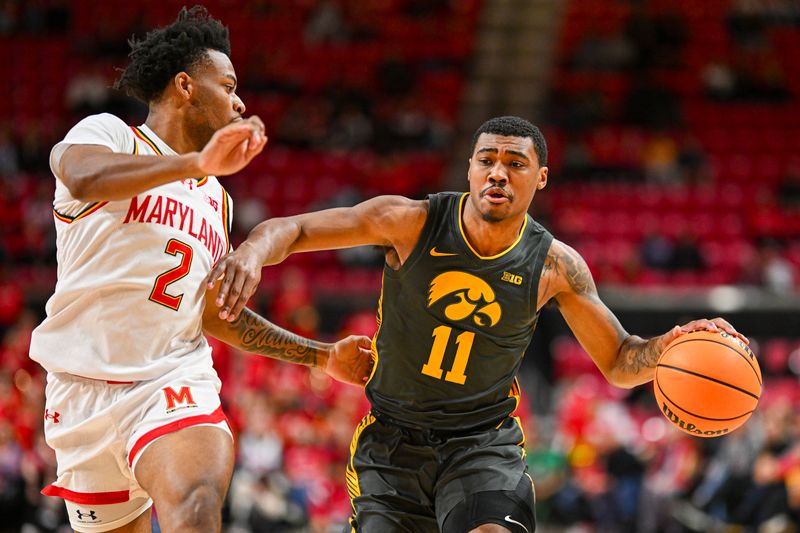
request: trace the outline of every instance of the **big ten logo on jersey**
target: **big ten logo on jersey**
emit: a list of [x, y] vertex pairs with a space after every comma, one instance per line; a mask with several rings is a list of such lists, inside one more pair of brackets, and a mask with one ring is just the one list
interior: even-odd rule
[[507, 282], [517, 285], [522, 285], [523, 279], [521, 275], [512, 274], [512, 273], [504, 271], [501, 280]]
[[165, 395], [166, 405], [166, 413], [170, 413], [180, 409], [194, 408], [198, 407], [192, 396], [191, 389], [187, 385], [180, 388], [179, 392], [177, 392], [171, 387], [166, 387], [162, 389]]
[[430, 282], [428, 301], [428, 307], [432, 307], [437, 302], [448, 297], [445, 302], [454, 302], [447, 304], [444, 310], [444, 316], [450, 320], [459, 321], [471, 317], [474, 323], [479, 326], [495, 326], [500, 320], [502, 311], [494, 292], [488, 283], [474, 275], [457, 271], [448, 271], [437, 276]]
[[192, 178], [188, 178], [180, 181], [189, 191], [196, 190], [201, 193], [204, 199], [215, 211], [219, 211], [219, 202], [212, 198], [201, 189], [199, 188], [205, 178], [199, 181]]

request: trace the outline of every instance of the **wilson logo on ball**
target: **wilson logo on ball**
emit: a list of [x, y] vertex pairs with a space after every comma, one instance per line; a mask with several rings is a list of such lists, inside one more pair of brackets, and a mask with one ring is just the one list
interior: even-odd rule
[[728, 432], [728, 428], [724, 428], [719, 430], [702, 430], [692, 423], [688, 423], [681, 420], [679, 416], [670, 410], [666, 403], [662, 403], [662, 408], [664, 415], [674, 424], [687, 432], [699, 435], [710, 436], [722, 435]]

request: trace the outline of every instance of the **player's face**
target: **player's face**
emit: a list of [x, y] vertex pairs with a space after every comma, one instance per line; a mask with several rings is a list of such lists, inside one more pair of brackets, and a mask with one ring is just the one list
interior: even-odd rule
[[547, 181], [547, 167], [540, 167], [532, 139], [527, 137], [504, 136], [484, 133], [479, 136], [470, 161], [468, 180], [470, 184], [470, 201], [485, 221], [497, 222], [522, 215], [527, 212], [536, 191], [543, 188]]
[[235, 92], [237, 87], [237, 80], [233, 66], [227, 55], [215, 50], [208, 50], [206, 59], [200, 62], [192, 71], [192, 90], [190, 103], [191, 107], [190, 117], [193, 134], [201, 147], [207, 143], [215, 131], [240, 118], [245, 111], [245, 105]]

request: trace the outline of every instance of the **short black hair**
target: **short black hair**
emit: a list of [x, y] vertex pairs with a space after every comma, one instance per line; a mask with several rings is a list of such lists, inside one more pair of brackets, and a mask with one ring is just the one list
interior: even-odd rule
[[474, 152], [479, 136], [484, 133], [504, 136], [527, 137], [532, 139], [540, 166], [547, 166], [547, 146], [543, 135], [539, 129], [527, 120], [516, 116], [501, 116], [492, 118], [481, 125], [476, 131], [473, 136], [470, 154]]
[[210, 16], [206, 8], [198, 4], [189, 9], [183, 7], [172, 24], [148, 32], [143, 40], [137, 40], [133, 36], [129, 41], [131, 51], [129, 55], [130, 63], [122, 72], [115, 85], [116, 89], [124, 90], [127, 94], [145, 102], [149, 103], [159, 98], [169, 82], [179, 72], [186, 71], [199, 62], [206, 58], [208, 49], [216, 50], [230, 57], [230, 48], [229, 31], [220, 21]]

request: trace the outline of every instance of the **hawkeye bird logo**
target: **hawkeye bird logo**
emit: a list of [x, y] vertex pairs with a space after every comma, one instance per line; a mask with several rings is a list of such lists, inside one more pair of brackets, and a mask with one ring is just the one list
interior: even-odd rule
[[464, 272], [450, 271], [438, 275], [430, 284], [428, 300], [428, 307], [450, 295], [459, 300], [455, 303], [451, 303], [445, 307], [444, 313], [447, 318], [454, 321], [462, 320], [472, 316], [474, 323], [480, 326], [494, 326], [499, 322], [502, 313], [500, 305], [495, 301], [495, 294], [489, 284], [475, 276]]

